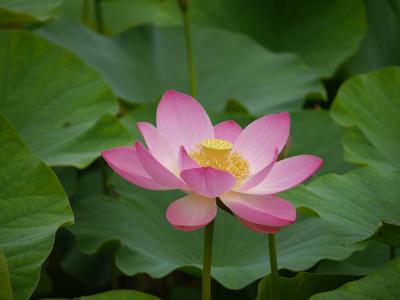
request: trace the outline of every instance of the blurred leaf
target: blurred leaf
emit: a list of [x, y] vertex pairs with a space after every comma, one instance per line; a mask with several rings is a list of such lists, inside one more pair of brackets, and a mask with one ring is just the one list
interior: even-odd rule
[[398, 159], [400, 151], [400, 133], [399, 129], [400, 115], [400, 67], [390, 67], [385, 69], [367, 74], [353, 77], [342, 85], [335, 99], [331, 110], [332, 116], [339, 124], [350, 129], [344, 140], [345, 156], [347, 160], [356, 163], [371, 166], [383, 170], [400, 170], [400, 160]]
[[109, 88], [97, 73], [80, 61], [73, 55], [62, 49], [31, 33], [23, 31], [0, 32], [0, 102], [0, 110], [13, 124], [34, 153], [51, 166], [75, 166], [81, 168], [86, 166], [99, 156], [102, 150], [131, 142], [131, 136], [119, 121], [110, 114], [118, 112], [117, 102]]
[[[259, 115], [268, 112], [299, 109], [307, 95], [317, 95], [325, 98], [325, 91], [316, 75], [294, 54], [275, 54], [262, 47], [248, 37], [238, 34], [210, 28], [194, 28], [193, 39], [197, 71], [198, 89], [197, 99], [207, 108], [214, 111], [222, 111], [228, 99], [235, 98], [242, 99], [244, 105], [250, 109], [252, 113]], [[130, 102], [152, 102], [160, 97], [165, 90], [174, 89], [187, 92], [188, 85], [183, 32], [181, 27], [158, 28], [149, 26], [139, 27], [112, 38], [99, 35], [80, 25], [63, 20], [49, 24], [39, 32], [47, 38], [71, 50], [99, 71], [110, 84], [116, 94]]]
[[39, 22], [45, 21], [50, 18], [58, 14], [59, 8], [64, 0], [0, 0], [0, 26], [11, 26], [9, 27], [18, 26], [28, 23]]
[[[335, 289], [347, 282], [358, 278], [354, 276], [322, 274], [305, 273], [301, 272], [292, 278], [279, 277], [279, 282], [280, 300], [307, 300], [314, 294]], [[273, 284], [271, 275], [267, 275], [259, 284], [259, 292], [256, 300], [271, 300], [270, 293], [270, 289], [274, 289], [276, 288]]]
[[[182, 192], [158, 192], [142, 190], [113, 176], [114, 193], [118, 193], [119, 198], [95, 197], [78, 202], [74, 207], [77, 220], [71, 230], [76, 237], [78, 244], [85, 253], [94, 253], [106, 241], [117, 241], [121, 243], [116, 255], [116, 264], [121, 271], [129, 275], [145, 272], [154, 277], [161, 277], [178, 268], [190, 265], [201, 269], [202, 257], [203, 231], [183, 232], [173, 229], [168, 223], [165, 217], [166, 206], [178, 197]], [[246, 228], [230, 215], [220, 210], [216, 223], [213, 256], [213, 277], [228, 288], [241, 288], [268, 273], [269, 269], [267, 253], [267, 237], [262, 234], [257, 234]], [[279, 267], [300, 270], [307, 269], [323, 258], [343, 259], [349, 256], [356, 248], [343, 246], [340, 238], [331, 234], [329, 226], [318, 218], [300, 218], [297, 223], [282, 230], [278, 237]]]
[[100, 287], [106, 283], [111, 281], [113, 271], [112, 270], [115, 249], [110, 248], [104, 249], [93, 255], [87, 255], [82, 253], [75, 243], [73, 245], [65, 254], [61, 263], [62, 270], [73, 276], [73, 277], [90, 286], [96, 287]]
[[55, 232], [61, 225], [73, 222], [73, 215], [66, 195], [55, 175], [45, 164], [32, 155], [9, 122], [0, 114], [0, 212], [0, 247], [4, 252], [7, 262], [14, 294], [14, 300], [28, 299], [37, 284], [39, 277], [41, 265], [49, 253], [53, 245]]
[[382, 242], [394, 247], [400, 248], [400, 223], [394, 224], [387, 223], [383, 221], [379, 229], [373, 237], [375, 239]]
[[[267, 48], [279, 52], [289, 52], [296, 53], [322, 77], [331, 77], [339, 65], [356, 52], [366, 30], [366, 23], [363, 2], [359, 0], [333, 0], [329, 1], [309, 0], [259, 0], [250, 2], [245, 0], [199, 0], [191, 2], [190, 13], [193, 23], [210, 27], [214, 27], [246, 34]], [[181, 25], [182, 21], [181, 13], [175, 0], [142, 0], [138, 1], [122, 0], [103, 0], [102, 5], [105, 17], [105, 23], [110, 30], [115, 33], [121, 32], [131, 27], [151, 22], [160, 25]]]
[[291, 156], [303, 154], [312, 154], [321, 157], [324, 161], [323, 165], [316, 175], [319, 176], [328, 173], [344, 173], [350, 170], [352, 166], [344, 160], [341, 140], [345, 131], [334, 122], [326, 111], [302, 110], [304, 111], [294, 112], [291, 116], [291, 135], [292, 139], [291, 146], [289, 149], [288, 156]]
[[105, 292], [90, 296], [84, 296], [79, 298], [79, 300], [116, 300], [114, 299], [123, 300], [160, 300], [159, 298], [151, 295], [136, 291], [128, 290], [119, 290], [117, 291], [111, 291]]
[[346, 68], [352, 73], [359, 73], [373, 71], [391, 65], [400, 65], [400, 0], [384, 0], [380, 1], [372, 0], [365, 0], [368, 25], [368, 31], [366, 36], [363, 40], [358, 51], [346, 64]]
[[370, 241], [365, 249], [358, 251], [354, 252], [351, 256], [344, 260], [340, 261], [335, 261], [325, 260], [320, 262], [317, 267], [316, 270], [317, 273], [323, 273], [345, 275], [345, 274], [352, 275], [364, 275], [370, 272], [375, 270], [380, 267], [390, 259], [389, 246], [380, 242], [376, 241]]
[[247, 34], [272, 51], [292, 52], [297, 54], [322, 77], [331, 77], [339, 65], [354, 53], [355, 53], [366, 29], [364, 10], [362, 0], [333, 0], [329, 1], [309, 0], [260, 0], [253, 2], [242, 0], [225, 0], [221, 1], [205, 0], [201, 1], [194, 1], [191, 10], [194, 22], [208, 26], [215, 26], [234, 31], [242, 32]]
[[295, 189], [286, 192], [281, 195], [286, 198], [293, 201], [299, 207], [304, 206], [312, 209], [318, 213], [320, 217], [332, 225], [336, 233], [345, 239], [347, 243], [352, 243], [361, 241], [370, 237], [379, 229], [381, 222], [396, 223], [400, 224], [400, 208], [399, 204], [400, 194], [400, 172], [386, 173], [381, 173], [375, 170], [368, 168], [360, 168], [343, 175], [330, 174], [320, 177], [313, 181], [308, 185], [302, 185]]
[[4, 254], [2, 250], [0, 248], [0, 300], [12, 300], [13, 294], [10, 278], [9, 271], [6, 259]]
[[400, 258], [396, 258], [388, 263], [380, 269], [369, 274], [365, 277], [359, 280], [348, 283], [336, 290], [315, 295], [309, 299], [314, 300], [334, 300], [338, 299], [343, 300], [396, 300], [400, 298]]
[[73, 196], [75, 192], [77, 187], [78, 177], [78, 173], [76, 169], [68, 167], [64, 168], [63, 167], [61, 168], [57, 167], [53, 169], [60, 181], [62, 185], [68, 196], [69, 197]]
[[[76, 297], [72, 298], [75, 300], [160, 300], [159, 298], [149, 294], [143, 293], [138, 291], [128, 290], [115, 290], [111, 291], [104, 292], [97, 294], [88, 296]], [[67, 299], [54, 298], [48, 299], [41, 299], [44, 300], [69, 300]]]

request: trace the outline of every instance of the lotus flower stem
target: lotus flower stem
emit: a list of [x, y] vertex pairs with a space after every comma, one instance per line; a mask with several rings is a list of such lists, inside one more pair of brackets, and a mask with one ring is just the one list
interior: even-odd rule
[[90, 8], [90, 1], [88, 0], [84, 0], [83, 3], [83, 7], [82, 20], [85, 25], [89, 25], [89, 18], [90, 12], [89, 14]]
[[202, 288], [202, 300], [211, 300], [211, 267], [212, 253], [213, 235], [214, 225], [214, 221], [210, 222], [205, 228], [204, 233], [204, 240], [203, 261], [203, 265]]
[[270, 263], [272, 282], [270, 293], [271, 299], [275, 300], [279, 300], [280, 299], [279, 292], [279, 276], [278, 271], [277, 256], [276, 247], [275, 234], [270, 234], [268, 235], [269, 241], [269, 253]]
[[104, 27], [102, 11], [101, 4], [101, 0], [95, 0], [94, 4], [95, 8], [96, 24], [96, 26], [97, 32], [102, 33], [104, 33]]
[[192, 35], [190, 23], [190, 18], [188, 10], [189, 4], [189, 0], [178, 0], [178, 2], [182, 12], [184, 32], [185, 36], [185, 41], [187, 53], [187, 60], [188, 70], [189, 84], [190, 82], [189, 89], [190, 93], [194, 98], [196, 94], [196, 75], [192, 43]]

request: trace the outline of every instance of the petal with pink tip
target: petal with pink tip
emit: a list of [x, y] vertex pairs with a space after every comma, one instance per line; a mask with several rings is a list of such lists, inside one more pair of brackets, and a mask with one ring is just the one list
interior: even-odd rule
[[150, 152], [146, 149], [144, 147], [140, 142], [136, 142], [135, 146], [138, 157], [141, 164], [144, 170], [156, 181], [163, 186], [167, 186], [171, 188], [180, 189], [185, 189], [187, 188], [183, 181], [175, 175], [154, 158]]
[[317, 156], [309, 155], [299, 155], [297, 156], [291, 157], [277, 162], [263, 181], [256, 186], [246, 191], [249, 194], [275, 194], [290, 189], [301, 183], [311, 176], [321, 167], [323, 160]]
[[186, 196], [175, 201], [171, 204], [169, 206], [166, 213], [167, 218], [171, 225], [176, 228], [183, 231], [190, 231], [198, 229], [203, 227], [210, 223], [215, 217], [217, 212], [217, 207], [215, 199], [206, 198], [196, 194], [190, 194]]
[[102, 152], [102, 156], [109, 166], [119, 175], [126, 180], [134, 184], [143, 188], [154, 190], [166, 190], [170, 188], [159, 183], [152, 178], [143, 168], [137, 156], [135, 147], [128, 146], [124, 146], [107, 150]]
[[190, 189], [191, 190], [196, 193], [209, 198], [215, 198], [224, 193], [231, 190], [236, 183], [236, 179], [228, 172], [208, 167], [190, 169], [182, 171], [180, 175]]
[[250, 229], [256, 232], [263, 233], [276, 233], [279, 231], [279, 227], [273, 227], [262, 225], [257, 224], [249, 222], [246, 221], [238, 217], [237, 217], [241, 223]]
[[154, 158], [166, 167], [171, 171], [176, 172], [178, 171], [177, 156], [173, 152], [168, 142], [163, 136], [159, 134], [158, 130], [150, 123], [146, 122], [138, 122], [137, 126], [143, 137], [151, 154], [152, 154]]
[[264, 116], [256, 120], [247, 126], [242, 132], [236, 141], [234, 148], [234, 150], [242, 154], [249, 162], [251, 172], [256, 173], [267, 165], [271, 160], [274, 154], [274, 150], [277, 148], [279, 153], [283, 149], [286, 144], [289, 135], [290, 127], [290, 115], [286, 112]]
[[186, 150], [183, 146], [181, 146], [179, 154], [179, 169], [181, 172], [188, 169], [198, 168], [201, 167], [198, 163], [193, 160], [188, 154]]
[[189, 151], [194, 150], [194, 147], [204, 139], [214, 137], [214, 131], [210, 120], [206, 112], [200, 104], [193, 97], [174, 91], [167, 91], [164, 94], [157, 108], [157, 127], [159, 131], [169, 142], [177, 156], [180, 146], [183, 145]]
[[234, 144], [242, 131], [242, 128], [236, 122], [232, 120], [228, 120], [220, 123], [214, 126], [214, 137], [217, 139], [222, 139], [227, 140]]
[[278, 149], [275, 149], [275, 152], [272, 160], [266, 167], [262, 169], [257, 173], [253, 175], [235, 191], [246, 193], [246, 191], [256, 186], [265, 179], [273, 167], [278, 157]]
[[280, 227], [294, 223], [296, 216], [296, 208], [288, 201], [273, 195], [249, 195], [232, 192], [220, 196], [220, 198], [227, 207], [237, 216], [247, 222], [270, 227]]

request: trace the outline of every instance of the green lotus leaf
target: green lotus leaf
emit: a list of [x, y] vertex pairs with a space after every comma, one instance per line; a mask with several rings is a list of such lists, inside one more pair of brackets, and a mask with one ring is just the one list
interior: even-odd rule
[[42, 22], [57, 15], [63, 0], [0, 0], [0, 26], [6, 26], [10, 27], [19, 26], [27, 23]]
[[400, 279], [400, 258], [397, 258], [389, 262], [379, 269], [369, 274], [365, 277], [359, 280], [347, 283], [336, 290], [318, 294], [310, 298], [312, 300], [335, 300], [337, 299], [344, 300], [397, 300], [400, 296], [400, 287], [399, 283]]
[[[116, 255], [116, 264], [121, 271], [129, 275], [145, 272], [154, 277], [161, 277], [178, 268], [189, 266], [201, 268], [202, 256], [203, 234], [202, 230], [191, 232], [181, 232], [171, 227], [166, 220], [165, 213], [167, 205], [180, 196], [181, 192], [159, 192], [142, 190], [113, 175], [111, 183], [111, 193], [117, 197], [98, 196], [75, 201], [74, 210], [76, 217], [76, 225], [70, 227], [81, 249], [86, 253], [95, 253], [104, 242], [115, 241], [121, 244]], [[267, 236], [250, 231], [234, 218], [221, 210], [216, 219], [212, 276], [228, 288], [239, 289], [267, 274], [269, 270], [267, 251]], [[352, 246], [348, 247], [339, 242], [341, 237], [332, 235], [330, 227], [321, 219], [313, 217], [300, 217], [297, 223], [283, 229], [278, 235], [279, 267], [297, 270], [307, 269], [323, 258], [338, 260], [346, 258], [356, 249]]]
[[283, 196], [295, 203], [297, 207], [305, 207], [310, 208], [319, 214], [320, 217], [332, 225], [336, 233], [345, 239], [347, 243], [353, 243], [365, 240], [371, 237], [378, 229], [382, 231], [381, 224], [383, 223], [400, 224], [400, 207], [398, 203], [400, 196], [399, 183], [400, 185], [400, 172], [379, 172], [376, 170], [368, 168], [359, 168], [343, 175], [329, 174], [318, 178], [307, 185], [302, 185], [290, 191], [283, 193]]
[[373, 0], [365, 0], [368, 29], [367, 34], [362, 41], [358, 51], [354, 56], [349, 59], [345, 66], [346, 70], [353, 74], [367, 72], [379, 69], [387, 66], [400, 64], [400, 0], [377, 1]]
[[[358, 278], [354, 276], [310, 273], [302, 272], [291, 278], [279, 277], [279, 292], [280, 300], [307, 300], [314, 294], [335, 289], [347, 282]], [[277, 287], [273, 285], [272, 275], [267, 275], [259, 284], [259, 291], [256, 300], [273, 300], [270, 293], [271, 289], [276, 289]]]
[[398, 158], [400, 151], [400, 133], [399, 129], [400, 95], [400, 67], [390, 67], [379, 71], [353, 77], [344, 83], [339, 90], [332, 107], [331, 114], [335, 121], [349, 129], [344, 139], [345, 156], [347, 160], [363, 165], [367, 165], [385, 171], [396, 170], [400, 170], [400, 161]]
[[12, 123], [34, 154], [51, 166], [73, 166], [81, 168], [85, 167], [98, 157], [101, 150], [131, 142], [131, 136], [122, 124], [112, 115], [117, 112], [118, 104], [110, 89], [97, 73], [70, 53], [29, 32], [23, 31], [6, 31], [0, 33], [0, 106], [0, 110]]
[[14, 300], [21, 300], [28, 299], [38, 282], [41, 265], [49, 254], [53, 245], [55, 233], [61, 225], [73, 222], [72, 211], [65, 193], [55, 174], [42, 162], [33, 155], [19, 136], [16, 131], [4, 116], [0, 114], [0, 212], [0, 248], [4, 253], [10, 276]]
[[[259, 115], [269, 112], [300, 109], [306, 96], [325, 97], [325, 91], [318, 78], [296, 55], [287, 53], [281, 54], [272, 53], [244, 35], [216, 29], [199, 27], [193, 29], [193, 40], [198, 83], [197, 98], [206, 108], [215, 111], [222, 111], [227, 100], [233, 98], [242, 99], [244, 105], [254, 114]], [[182, 27], [167, 27], [161, 28], [146, 26], [135, 28], [115, 37], [102, 36], [80, 25], [63, 20], [52, 23], [40, 30], [41, 34], [60, 45], [69, 49], [99, 71], [110, 84], [117, 95], [126, 100], [135, 103], [154, 102], [168, 89], [174, 89], [184, 92], [188, 92], [186, 53]]]

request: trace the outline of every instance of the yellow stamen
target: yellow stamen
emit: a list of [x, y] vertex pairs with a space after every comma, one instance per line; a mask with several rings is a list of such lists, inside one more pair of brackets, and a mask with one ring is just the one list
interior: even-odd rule
[[196, 150], [190, 152], [189, 156], [202, 166], [205, 167], [207, 166], [226, 171], [232, 174], [237, 180], [238, 184], [242, 183], [249, 175], [249, 166], [248, 162], [240, 153], [236, 152], [232, 152], [233, 144], [226, 140], [220, 139], [204, 139], [198, 146], [197, 144]]

